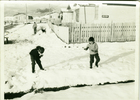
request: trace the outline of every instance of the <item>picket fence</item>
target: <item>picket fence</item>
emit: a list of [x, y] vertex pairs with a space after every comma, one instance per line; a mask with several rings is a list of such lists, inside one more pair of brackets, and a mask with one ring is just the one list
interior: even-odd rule
[[69, 43], [83, 43], [88, 42], [89, 37], [94, 37], [96, 42], [118, 42], [131, 41], [135, 41], [136, 31], [136, 27], [135, 23], [113, 23], [111, 24], [73, 24], [69, 25]]
[[[135, 41], [136, 31], [136, 27], [135, 23], [102, 23], [86, 24], [70, 23], [66, 25], [65, 24], [65, 27], [65, 29], [67, 25], [68, 29], [68, 31], [62, 31], [61, 29], [61, 32], [63, 32], [60, 36], [60, 31], [59, 34], [57, 34], [59, 32], [55, 31], [57, 26], [58, 27], [61, 27], [60, 26], [53, 25], [49, 22], [49, 26], [52, 28], [58, 36], [60, 38], [65, 42], [68, 43], [84, 43], [88, 42], [89, 37], [94, 37], [96, 42], [122, 42], [131, 41]], [[64, 27], [64, 26], [61, 26], [62, 27]]]

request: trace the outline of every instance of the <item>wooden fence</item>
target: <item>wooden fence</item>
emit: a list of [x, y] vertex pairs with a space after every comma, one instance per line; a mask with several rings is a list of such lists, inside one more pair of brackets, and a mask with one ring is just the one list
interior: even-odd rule
[[136, 31], [136, 27], [135, 23], [119, 23], [99, 24], [95, 23], [97, 24], [70, 24], [69, 27], [69, 43], [81, 43], [88, 42], [88, 38], [92, 36], [93, 37], [94, 37], [96, 42], [112, 42], [129, 41], [135, 41]]
[[86, 24], [70, 23], [64, 26], [60, 26], [54, 25], [50, 22], [48, 22], [49, 25], [51, 29], [55, 32], [57, 36], [65, 42], [68, 43], [84, 43], [88, 42], [89, 37], [94, 37], [96, 42], [120, 42], [131, 41], [135, 41], [136, 31], [136, 27], [135, 23], [106, 23], [102, 24], [98, 23], [90, 24]]

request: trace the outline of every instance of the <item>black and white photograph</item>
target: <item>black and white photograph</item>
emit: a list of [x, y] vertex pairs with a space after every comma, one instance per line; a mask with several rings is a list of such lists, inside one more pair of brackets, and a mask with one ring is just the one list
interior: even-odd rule
[[136, 75], [138, 75], [135, 56], [136, 56], [136, 48], [137, 30], [136, 26], [137, 4], [139, 2], [133, 1], [95, 1], [68, 1], [70, 2], [62, 1], [44, 1], [40, 2], [34, 1], [18, 1], [4, 2], [3, 0], [3, 21], [2, 19], [3, 26], [4, 64], [3, 68], [4, 96], [4, 100], [137, 100], [138, 96], [136, 92]]

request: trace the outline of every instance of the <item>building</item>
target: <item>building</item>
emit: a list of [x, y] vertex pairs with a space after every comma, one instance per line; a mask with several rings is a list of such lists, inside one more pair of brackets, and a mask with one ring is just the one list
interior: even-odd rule
[[50, 19], [51, 23], [56, 24], [60, 24], [61, 22], [60, 13], [58, 12], [50, 12], [49, 15], [49, 21]]
[[7, 24], [11, 24], [15, 21], [13, 16], [8, 16], [4, 17], [5, 26]]
[[40, 23], [41, 19], [40, 17], [34, 17], [33, 20], [34, 22], [39, 23]]
[[116, 4], [110, 3], [104, 3], [100, 4], [76, 4], [70, 7], [72, 8], [69, 10], [65, 8], [66, 9], [61, 9], [61, 12], [63, 16], [62, 23], [66, 23], [73, 22], [86, 24], [84, 23], [94, 23], [98, 22], [100, 23], [104, 23], [109, 22], [107, 23], [116, 22], [135, 22], [136, 20], [136, 5], [134, 4], [120, 4], [114, 3]]
[[69, 10], [66, 8], [61, 8], [60, 18], [63, 24], [64, 23], [70, 23], [74, 21], [72, 20], [76, 20], [74, 18], [74, 13], [72, 9], [69, 9]]
[[7, 16], [3, 19], [6, 21], [14, 21], [14, 17], [12, 16]]
[[25, 13], [24, 13], [19, 13], [14, 15], [15, 23], [26, 23], [27, 22], [28, 23], [32, 21], [33, 21], [33, 17], [28, 15], [27, 14], [27, 18]]
[[134, 4], [120, 4], [114, 3], [116, 4], [110, 3], [105, 3], [101, 4], [94, 4], [82, 5], [78, 5], [80, 6], [79, 8], [75, 10], [76, 15], [75, 19], [76, 17], [76, 22], [83, 23], [90, 23], [101, 22], [99, 23], [106, 22], [110, 23], [113, 22], [135, 22], [136, 20], [136, 5]]
[[98, 20], [102, 22], [135, 22], [136, 20], [136, 5], [134, 4], [119, 4], [115, 3], [117, 4], [109, 3], [104, 3], [100, 5], [99, 4], [98, 11]]
[[136, 21], [136, 5], [134, 4], [128, 4], [110, 3], [100, 3], [92, 4], [86, 3], [88, 4], [83, 3], [85, 4], [75, 4], [70, 5], [66, 8], [61, 8], [61, 9], [60, 13], [56, 12], [51, 12], [48, 14], [50, 18], [48, 19], [53, 23], [63, 23], [61, 24], [74, 23], [88, 24], [97, 23], [108, 23], [117, 22], [119, 23], [132, 22], [132, 23]]
[[79, 4], [79, 8], [75, 9], [75, 13], [76, 17], [75, 15], [76, 21], [76, 22], [83, 23], [93, 23], [95, 19], [96, 21], [97, 19], [97, 13], [96, 15], [98, 8], [97, 10], [97, 6], [93, 4], [91, 5], [83, 5]]

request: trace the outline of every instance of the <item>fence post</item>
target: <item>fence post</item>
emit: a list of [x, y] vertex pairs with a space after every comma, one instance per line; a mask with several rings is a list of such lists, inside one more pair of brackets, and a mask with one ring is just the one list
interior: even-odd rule
[[115, 35], [115, 23], [112, 22], [111, 25], [112, 23], [111, 27], [112, 25], [112, 42], [114, 42], [116, 37], [115, 37], [114, 33]]
[[124, 35], [123, 28], [124, 30], [123, 26], [123, 22], [122, 25], [122, 29], [121, 27], [122, 30], [122, 34], [121, 36], [122, 38], [121, 37], [122, 41], [126, 41], [124, 39]]
[[69, 35], [69, 39], [68, 37], [69, 40], [68, 40], [70, 44], [70, 36], [71, 36], [70, 31], [70, 26], [68, 27]]
[[74, 29], [74, 24], [72, 24], [71, 30], [71, 34], [72, 40], [71, 38], [72, 42], [73, 44], [74, 42], [74, 35], [73, 37], [74, 31], [73, 33]]
[[101, 24], [99, 24], [99, 42], [101, 42], [101, 36], [100, 32], [101, 28]]
[[111, 23], [111, 33], [110, 38], [111, 36], [110, 40], [112, 43], [113, 39], [113, 29], [112, 20]]
[[136, 41], [136, 23], [133, 23], [133, 41]]
[[80, 24], [80, 28], [79, 32], [80, 30], [79, 39], [80, 44], [81, 42], [81, 22]]

